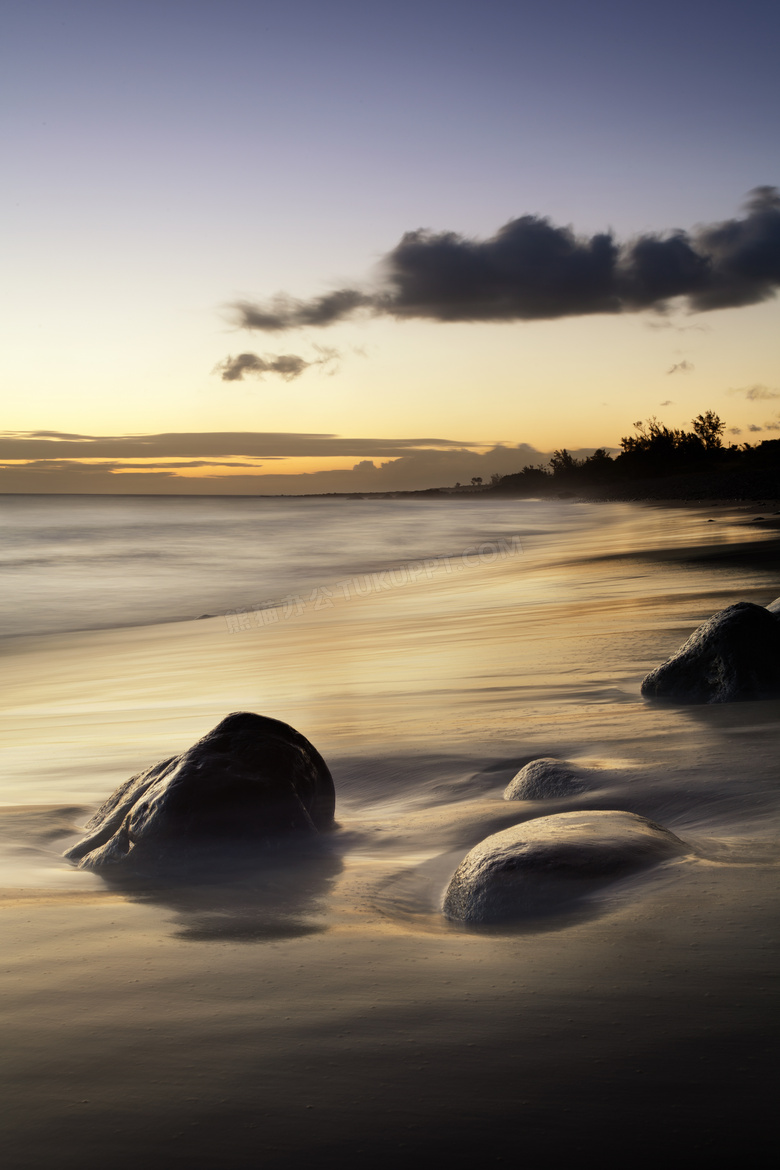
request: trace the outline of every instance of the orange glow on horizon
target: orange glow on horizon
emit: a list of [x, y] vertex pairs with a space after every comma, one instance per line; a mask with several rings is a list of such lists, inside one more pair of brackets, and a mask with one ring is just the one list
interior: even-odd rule
[[[162, 470], [173, 472], [176, 478], [228, 478], [233, 476], [296, 475], [328, 471], [350, 471], [364, 459], [358, 456], [308, 456], [253, 459], [239, 456], [234, 459], [190, 460], [183, 458], [150, 458], [136, 457], [124, 461], [108, 458], [81, 458], [63, 460], [70, 466], [104, 469], [111, 475], [133, 475], [156, 472]], [[45, 464], [51, 464], [51, 471], [61, 466], [61, 461], [54, 458], [48, 460], [1, 460], [0, 467], [9, 469], [37, 465], [46, 471]], [[365, 456], [365, 460], [373, 461], [376, 467], [395, 460]]]

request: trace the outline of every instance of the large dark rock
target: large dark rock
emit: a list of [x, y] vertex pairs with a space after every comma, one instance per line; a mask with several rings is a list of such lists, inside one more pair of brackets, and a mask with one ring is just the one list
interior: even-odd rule
[[672, 657], [645, 677], [641, 690], [644, 697], [663, 698], [685, 703], [715, 703], [762, 699], [780, 695], [780, 618], [775, 611], [742, 601], [718, 612], [699, 627]]
[[670, 831], [630, 811], [568, 812], [535, 819], [491, 835], [470, 851], [453, 875], [444, 898], [443, 911], [447, 917], [470, 924], [495, 924], [571, 909], [580, 899], [613, 881], [687, 852], [689, 848]]
[[332, 778], [325, 762], [308, 740], [284, 722], [251, 713], [232, 713], [184, 753], [161, 762], [128, 780], [105, 802], [87, 824], [87, 835], [64, 854], [83, 868], [98, 870], [150, 869], [214, 848], [246, 850], [267, 846], [295, 834], [313, 835], [332, 827], [335, 801]]
[[527, 763], [515, 776], [504, 791], [504, 800], [532, 800], [561, 798], [581, 793], [587, 786], [585, 778], [582, 772], [566, 762], [553, 758], [540, 758]]

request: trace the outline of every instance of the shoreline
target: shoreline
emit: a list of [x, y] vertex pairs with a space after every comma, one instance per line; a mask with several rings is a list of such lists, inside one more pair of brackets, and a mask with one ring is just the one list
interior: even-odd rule
[[[780, 1009], [773, 981], [775, 900], [780, 890], [776, 822], [778, 701], [686, 709], [642, 700], [640, 678], [679, 645], [698, 620], [738, 597], [768, 601], [780, 591], [740, 520], [721, 546], [744, 557], [734, 565], [695, 559], [713, 540], [704, 510], [684, 502], [672, 526], [662, 507], [585, 511], [581, 525], [543, 526], [523, 556], [365, 596], [231, 636], [218, 619], [29, 636], [7, 643], [2, 706], [6, 746], [0, 907], [7, 941], [0, 982], [9, 1010], [1, 1072], [9, 1114], [5, 1148], [14, 1170], [97, 1170], [109, 1160], [119, 1170], [163, 1162], [176, 1170], [294, 1170], [311, 1161], [340, 1170], [444, 1158], [452, 1170], [524, 1155], [567, 1160], [590, 1148], [616, 1170], [641, 1131], [645, 1156], [761, 1155], [770, 1120]], [[306, 735], [327, 761], [336, 782], [338, 827], [309, 864], [246, 874], [235, 886], [120, 887], [61, 861], [86, 814], [130, 775], [187, 747], [232, 709], [279, 717]], [[444, 921], [439, 908], [446, 883], [465, 853], [492, 832], [543, 815], [582, 809], [624, 809], [664, 824], [690, 847], [686, 856], [610, 887], [568, 918], [540, 918], [506, 929], [468, 929]], [[503, 788], [528, 760], [549, 755], [575, 762], [591, 777], [587, 791], [567, 800], [506, 802]]]
[[[766, 560], [766, 568], [773, 568], [778, 556], [773, 530], [780, 529], [780, 499], [765, 499], [761, 502], [723, 499], [598, 499], [582, 495], [517, 497], [517, 503], [547, 505], [559, 508], [608, 504], [618, 507], [633, 506], [648, 514], [661, 513], [666, 510], [686, 513], [693, 517], [711, 510], [716, 514], [700, 517], [702, 522], [753, 529], [755, 538], [750, 544], [743, 540], [740, 551], [756, 563]], [[26, 639], [72, 634], [83, 634], [179, 625], [183, 623], [221, 620], [237, 626], [244, 614], [257, 614], [277, 608], [280, 603], [269, 596], [262, 603], [212, 606], [211, 612], [197, 613], [197, 605], [188, 613], [172, 613], [151, 621], [142, 618], [130, 621], [105, 620], [98, 623], [49, 629], [0, 632], [0, 644], [7, 645]], [[370, 563], [368, 567], [357, 570], [357, 575], [370, 576], [376, 572], [393, 573], [420, 563], [422, 554], [390, 562]], [[424, 564], [451, 569], [446, 563], [461, 555], [453, 545], [453, 550], [438, 554]], [[320, 579], [319, 585], [332, 585], [340, 576], [335, 570]], [[504, 495], [488, 497], [485, 503], [499, 501], [505, 505], [511, 498]], [[508, 537], [496, 536], [488, 544], [497, 548]], [[530, 539], [521, 531], [510, 538], [514, 542]], [[93, 499], [127, 500], [126, 496], [97, 496]], [[253, 499], [257, 497], [207, 497], [222, 500]], [[169, 496], [151, 497], [143, 496], [136, 499], [171, 500]], [[710, 555], [717, 556], [716, 545], [709, 545]], [[262, 497], [267, 500], [288, 499], [292, 497]], [[341, 604], [341, 595], [337, 593], [333, 604]], [[508, 555], [515, 556], [515, 552], [507, 546]], [[469, 555], [469, 569], [475, 556]], [[474, 503], [474, 495], [468, 495], [468, 500]], [[760, 508], [766, 515], [755, 515]], [[375, 499], [386, 498], [378, 494]], [[309, 499], [326, 497], [301, 497]], [[724, 549], [724, 557], [730, 550]]]
[[0, 498], [67, 498], [71, 499], [114, 498], [133, 500], [310, 500], [368, 500], [420, 498], [551, 500], [581, 499], [590, 502], [667, 502], [674, 505], [685, 503], [710, 503], [750, 504], [755, 501], [769, 501], [780, 508], [780, 477], [773, 472], [733, 472], [720, 475], [704, 472], [633, 480], [617, 478], [613, 483], [578, 484], [575, 476], [568, 488], [563, 480], [557, 485], [550, 484], [544, 492], [522, 492], [515, 488], [489, 484], [476, 487], [441, 486], [418, 489], [389, 489], [381, 491], [366, 491], [303, 493], [202, 493], [169, 491], [164, 493], [114, 492], [0, 492]]

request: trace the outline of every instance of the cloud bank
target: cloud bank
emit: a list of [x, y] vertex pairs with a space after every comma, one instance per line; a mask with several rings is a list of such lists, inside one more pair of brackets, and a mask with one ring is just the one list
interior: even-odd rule
[[[269, 433], [179, 433], [143, 436], [84, 436], [49, 431], [0, 434], [0, 492], [61, 493], [257, 495], [416, 490], [471, 482], [477, 476], [487, 483], [492, 475], [519, 471], [524, 465], [546, 462], [550, 457], [526, 444], [509, 445], [497, 444], [485, 450], [485, 443], [442, 439], [348, 439], [332, 435]], [[355, 456], [353, 467], [283, 475], [283, 464], [269, 471], [264, 464], [293, 456]], [[181, 476], [182, 468], [198, 469], [198, 475]]]
[[683, 297], [691, 310], [700, 312], [759, 303], [772, 297], [780, 284], [780, 191], [764, 185], [749, 192], [743, 216], [694, 229], [645, 234], [620, 244], [610, 232], [578, 237], [570, 227], [556, 227], [545, 217], [526, 215], [508, 222], [491, 239], [471, 239], [454, 232], [435, 232], [425, 229], [407, 232], [380, 264], [381, 282], [378, 292], [346, 287], [305, 301], [280, 293], [265, 303], [237, 302], [232, 307], [242, 328], [269, 332], [333, 324], [361, 312], [403, 319], [425, 319], [441, 322], [506, 322], [665, 309], [670, 300]]
[[382, 439], [372, 438], [346, 438], [333, 434], [269, 432], [193, 432], [108, 436], [79, 435], [50, 431], [0, 432], [0, 460], [91, 459], [219, 459], [242, 457], [269, 459], [305, 457], [353, 456], [359, 458], [397, 458], [414, 454], [422, 450], [443, 450], [485, 446], [485, 442], [452, 440], [437, 438]]

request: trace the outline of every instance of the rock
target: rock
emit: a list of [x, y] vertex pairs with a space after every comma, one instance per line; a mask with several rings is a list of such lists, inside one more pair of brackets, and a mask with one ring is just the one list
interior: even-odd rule
[[87, 824], [87, 835], [64, 854], [83, 868], [97, 870], [158, 866], [212, 847], [262, 848], [294, 833], [316, 834], [332, 827], [335, 801], [332, 777], [323, 759], [305, 737], [281, 721], [241, 711], [230, 715], [184, 753], [163, 761], [126, 781], [102, 806]]
[[760, 699], [780, 695], [780, 622], [774, 610], [741, 601], [717, 613], [699, 627], [673, 656], [645, 677], [640, 691], [644, 697], [663, 698], [685, 703], [713, 703]]
[[494, 924], [565, 910], [590, 893], [617, 879], [689, 851], [687, 846], [670, 831], [641, 816], [623, 811], [589, 811], [562, 813], [532, 820], [492, 835], [471, 850], [453, 875], [444, 898], [443, 912], [449, 918], [471, 924]]
[[504, 791], [504, 800], [533, 800], [557, 798], [577, 794], [585, 790], [586, 784], [582, 773], [566, 762], [551, 758], [541, 758], [530, 762], [519, 771]]

